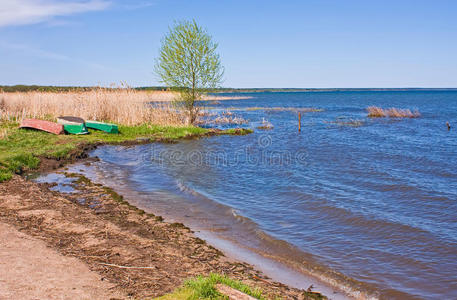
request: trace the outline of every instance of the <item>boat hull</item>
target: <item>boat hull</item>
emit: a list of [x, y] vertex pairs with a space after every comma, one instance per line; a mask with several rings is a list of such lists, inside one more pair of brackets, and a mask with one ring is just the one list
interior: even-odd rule
[[64, 134], [64, 126], [53, 122], [35, 119], [24, 119], [21, 123], [19, 127], [20, 128], [26, 128], [39, 130], [58, 135], [63, 134]]
[[87, 134], [89, 133], [83, 119], [76, 117], [61, 117], [57, 118], [58, 123], [63, 125], [66, 133], [73, 134], [81, 135], [82, 134]]
[[87, 134], [89, 133], [85, 125], [86, 124], [64, 124], [64, 129], [66, 133], [73, 134]]
[[109, 133], [114, 134], [118, 134], [119, 132], [118, 126], [114, 124], [100, 122], [94, 121], [86, 121], [86, 125], [88, 129], [89, 128], [103, 131]]

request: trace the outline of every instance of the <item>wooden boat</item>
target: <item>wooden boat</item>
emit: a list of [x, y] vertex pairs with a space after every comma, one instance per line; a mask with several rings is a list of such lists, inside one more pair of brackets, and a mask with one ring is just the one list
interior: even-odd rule
[[64, 116], [62, 117], [58, 117], [57, 119], [58, 123], [63, 125], [64, 127], [65, 132], [72, 134], [87, 134], [88, 132], [84, 119], [76, 117], [68, 116]]
[[63, 125], [52, 122], [42, 120], [34, 119], [24, 119], [21, 123], [19, 127], [20, 128], [29, 128], [43, 131], [51, 133], [58, 135], [60, 134], [64, 134], [64, 127]]
[[113, 134], [117, 134], [119, 133], [118, 126], [114, 124], [107, 123], [95, 121], [86, 121], [86, 127], [89, 128], [103, 131], [109, 133]]

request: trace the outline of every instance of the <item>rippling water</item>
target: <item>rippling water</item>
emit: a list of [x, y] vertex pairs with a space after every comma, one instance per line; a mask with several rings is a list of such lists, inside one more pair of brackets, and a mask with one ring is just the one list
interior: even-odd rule
[[[102, 159], [97, 168], [107, 176], [123, 176], [122, 183], [142, 196], [143, 204], [200, 226], [257, 251], [267, 254], [304, 270], [310, 270], [323, 278], [381, 298], [396, 299], [418, 298], [437, 299], [457, 299], [457, 92], [327, 92], [305, 93], [255, 93], [253, 99], [221, 102], [216, 109], [233, 108], [232, 112], [249, 120], [252, 128], [265, 118], [275, 126], [271, 131], [256, 130], [254, 134], [239, 137], [221, 136], [170, 144], [156, 144], [131, 147], [101, 147], [93, 153]], [[418, 109], [423, 116], [416, 119], [367, 119], [365, 108], [370, 105]], [[297, 113], [292, 111], [253, 109], [247, 107], [314, 107], [323, 111], [302, 114], [302, 132], [297, 133]], [[445, 126], [447, 120], [456, 127], [449, 132]]]

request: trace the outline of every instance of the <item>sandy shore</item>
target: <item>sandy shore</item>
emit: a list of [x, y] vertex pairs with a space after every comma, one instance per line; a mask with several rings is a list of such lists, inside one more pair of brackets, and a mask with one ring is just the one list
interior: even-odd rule
[[[72, 194], [64, 194], [50, 190], [48, 184], [37, 184], [16, 175], [11, 181], [0, 184], [0, 216], [2, 239], [13, 237], [11, 246], [2, 248], [1, 257], [9, 257], [10, 265], [1, 265], [6, 270], [18, 269], [16, 274], [9, 277], [0, 295], [10, 293], [17, 295], [16, 290], [23, 286], [32, 291], [59, 294], [75, 299], [85, 299], [86, 295], [91, 292], [97, 296], [88, 298], [107, 299], [113, 297], [142, 299], [162, 295], [175, 289], [187, 278], [202, 274], [206, 275], [212, 272], [226, 274], [232, 278], [241, 280], [251, 286], [261, 288], [269, 298], [279, 297], [283, 299], [308, 299], [309, 294], [272, 281], [248, 264], [229, 259], [222, 253], [194, 235], [188, 228], [181, 224], [163, 222], [161, 217], [148, 214], [130, 205], [119, 195], [108, 188], [94, 184], [84, 177], [77, 177], [76, 186], [77, 192]], [[31, 243], [36, 243], [43, 254], [50, 261], [43, 260], [49, 269], [34, 266], [41, 253], [30, 254], [30, 250], [36, 248]], [[34, 274], [36, 281], [25, 277], [23, 273]], [[60, 277], [58, 268], [67, 275]], [[78, 274], [72, 273], [73, 264], [76, 268]], [[97, 289], [91, 289], [91, 282], [96, 284]], [[19, 269], [18, 265], [27, 266], [28, 269]], [[54, 276], [62, 281], [53, 281]], [[39, 276], [47, 277], [48, 281]], [[21, 248], [22, 252], [14, 249]]]
[[0, 274], [5, 275], [0, 277], [0, 299], [110, 299], [123, 298], [126, 296], [110, 289], [115, 285], [107, 281], [99, 274], [90, 270], [86, 264], [76, 258], [62, 255], [55, 250], [47, 246], [45, 242], [27, 235], [4, 223], [0, 223]]

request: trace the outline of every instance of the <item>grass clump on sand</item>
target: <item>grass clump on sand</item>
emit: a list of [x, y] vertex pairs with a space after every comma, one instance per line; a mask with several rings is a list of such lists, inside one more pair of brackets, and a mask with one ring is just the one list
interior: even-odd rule
[[371, 106], [367, 108], [368, 113], [368, 117], [375, 118], [389, 117], [394, 118], [417, 118], [421, 116], [421, 114], [416, 110], [417, 111], [412, 111], [408, 109], [391, 108], [385, 109], [378, 107], [375, 106]]
[[155, 299], [158, 300], [183, 300], [206, 299], [228, 299], [228, 297], [218, 292], [216, 288], [216, 284], [223, 284], [249, 295], [257, 299], [265, 299], [262, 295], [261, 291], [257, 289], [253, 289], [239, 281], [234, 280], [222, 275], [216, 274], [211, 274], [206, 277], [200, 276], [186, 281], [181, 288], [179, 288], [172, 293]]
[[10, 179], [14, 173], [20, 174], [27, 170], [36, 169], [40, 163], [40, 158], [46, 158], [59, 160], [70, 158], [73, 152], [81, 145], [87, 145], [101, 143], [115, 144], [117, 143], [134, 142], [140, 139], [150, 140], [151, 141], [164, 139], [169, 140], [175, 140], [191, 136], [199, 136], [208, 133], [208, 129], [196, 127], [179, 127], [150, 125], [128, 126], [119, 126], [120, 134], [110, 134], [99, 131], [91, 130], [89, 135], [54, 135], [39, 131], [24, 129], [19, 129], [17, 123], [9, 122], [0, 122], [0, 130], [8, 133], [0, 138], [0, 182], [5, 181]]

